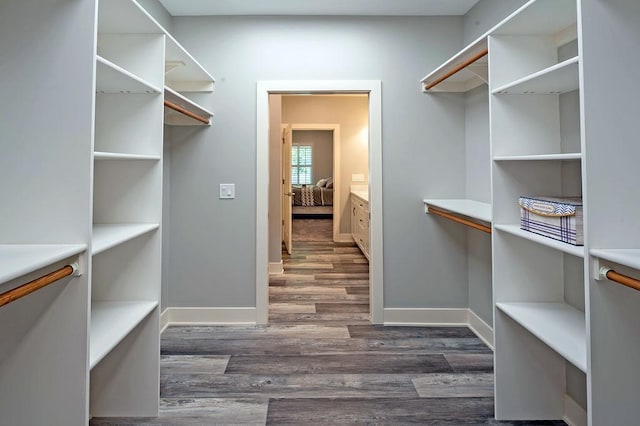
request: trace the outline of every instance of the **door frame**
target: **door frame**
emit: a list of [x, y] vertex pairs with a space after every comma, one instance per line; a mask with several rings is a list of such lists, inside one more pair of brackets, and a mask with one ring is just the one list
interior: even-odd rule
[[317, 124], [313, 123], [309, 124], [303, 123], [295, 123], [291, 124], [291, 131], [333, 131], [332, 139], [333, 149], [333, 175], [334, 181], [333, 216], [333, 242], [340, 242], [340, 222], [335, 220], [339, 215], [341, 205], [340, 201], [340, 197], [336, 197], [335, 194], [341, 194], [340, 157], [340, 124], [333, 124], [329, 123]]
[[367, 93], [369, 102], [369, 185], [370, 229], [370, 303], [371, 323], [376, 324], [383, 324], [384, 293], [383, 276], [383, 220], [382, 197], [382, 129], [381, 80], [277, 80], [275, 81], [258, 81], [256, 95], [257, 99], [256, 120], [256, 274], [256, 323], [265, 325], [268, 321], [269, 259], [268, 260], [269, 164], [269, 94], [315, 94]]

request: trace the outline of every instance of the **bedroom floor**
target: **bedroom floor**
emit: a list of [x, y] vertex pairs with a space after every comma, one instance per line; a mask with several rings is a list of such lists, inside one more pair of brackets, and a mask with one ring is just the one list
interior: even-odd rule
[[310, 234], [298, 234], [292, 255], [283, 254], [284, 274], [270, 276], [269, 324], [261, 326], [246, 325], [226, 326], [171, 326], [161, 335], [161, 357], [160, 418], [91, 419], [91, 425], [284, 424], [379, 424], [383, 425], [424, 424], [480, 424], [563, 425], [563, 422], [498, 422], [493, 419], [493, 355], [490, 349], [466, 327], [388, 327], [371, 325], [368, 321], [369, 287], [368, 263], [355, 245], [322, 240], [305, 241], [300, 238], [325, 238], [332, 222], [299, 222], [300, 229], [307, 229]]
[[294, 250], [295, 254], [296, 246], [295, 242], [310, 241], [329, 242], [333, 241], [333, 219], [302, 219], [294, 218], [292, 222], [292, 235]]

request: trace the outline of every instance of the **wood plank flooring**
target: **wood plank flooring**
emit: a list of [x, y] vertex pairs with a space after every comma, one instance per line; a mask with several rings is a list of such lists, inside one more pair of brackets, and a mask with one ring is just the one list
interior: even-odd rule
[[271, 277], [269, 326], [226, 326], [170, 327], [163, 333], [161, 341], [161, 405], [159, 418], [117, 419], [93, 418], [91, 425], [284, 424], [374, 424], [393, 425], [416, 424], [434, 425], [449, 424], [560, 425], [564, 422], [498, 422], [493, 419], [493, 354], [467, 327], [385, 327], [369, 325], [368, 263], [353, 244], [297, 241], [292, 255], [284, 258], [284, 274]]

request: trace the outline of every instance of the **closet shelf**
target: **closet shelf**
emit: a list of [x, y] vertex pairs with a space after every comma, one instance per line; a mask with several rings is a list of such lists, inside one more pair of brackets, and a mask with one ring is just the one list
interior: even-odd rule
[[575, 57], [532, 74], [493, 90], [492, 94], [561, 94], [579, 89], [578, 67], [579, 58]]
[[97, 54], [96, 59], [96, 91], [99, 93], [116, 93], [114, 94], [127, 93], [156, 94], [162, 93], [160, 89], [154, 86], [137, 76]]
[[94, 160], [132, 160], [136, 161], [138, 160], [159, 161], [161, 156], [153, 155], [129, 154], [125, 153], [119, 153], [103, 152], [96, 151], [94, 154]]
[[93, 302], [91, 306], [90, 347], [90, 369], [92, 369], [159, 305], [157, 301], [132, 301], [130, 302]]
[[195, 126], [210, 125], [210, 119], [214, 114], [184, 96], [165, 86], [164, 97], [165, 104], [164, 125], [181, 126]]
[[176, 40], [168, 33], [166, 33], [165, 72], [165, 78], [166, 84], [174, 90], [186, 92], [209, 92], [213, 91], [215, 80]]
[[83, 244], [63, 245], [42, 245], [20, 244], [2, 244], [0, 247], [0, 284], [2, 284], [58, 262], [73, 256], [78, 255], [86, 250], [87, 246]]
[[582, 371], [587, 372], [587, 363], [586, 359], [587, 345], [585, 319], [585, 314], [569, 305], [564, 303], [496, 303], [497, 308], [503, 312]]
[[546, 237], [527, 231], [520, 229], [519, 225], [494, 225], [495, 230], [501, 231], [523, 239], [561, 251], [577, 257], [584, 258], [584, 246], [576, 246], [556, 240]]
[[577, 38], [576, 18], [577, 13], [575, 0], [537, 0], [535, 1], [530, 1], [518, 9], [496, 26], [489, 32], [493, 35], [544, 35], [551, 36], [558, 46]]
[[640, 270], [640, 249], [591, 249], [589, 254], [600, 259], [606, 260], [625, 266], [635, 269]]
[[96, 255], [118, 245], [122, 244], [130, 240], [159, 228], [159, 224], [94, 224], [93, 228], [92, 249], [92, 254]]
[[560, 153], [558, 154], [538, 154], [530, 155], [496, 156], [492, 159], [495, 161], [570, 161], [581, 160], [581, 153]]
[[422, 86], [424, 92], [466, 92], [488, 82], [488, 72], [487, 55], [488, 51], [487, 42], [487, 35], [485, 34], [462, 50], [426, 76], [421, 80]]
[[423, 199], [427, 213], [429, 206], [431, 206], [459, 215], [467, 217], [487, 223], [491, 223], [491, 204], [467, 199]]

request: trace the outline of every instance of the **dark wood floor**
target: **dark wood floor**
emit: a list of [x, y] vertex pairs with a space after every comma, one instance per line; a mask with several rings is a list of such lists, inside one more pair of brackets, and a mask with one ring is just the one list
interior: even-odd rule
[[466, 327], [385, 327], [369, 325], [368, 264], [357, 248], [351, 244], [296, 241], [293, 255], [284, 257], [284, 275], [271, 276], [269, 326], [171, 327], [162, 334], [161, 377], [161, 416], [153, 419], [93, 419], [91, 424], [129, 425], [152, 424], [180, 425], [187, 424], [416, 424], [531, 424], [565, 424], [561, 422], [529, 422], [501, 423], [493, 420], [493, 353]]

